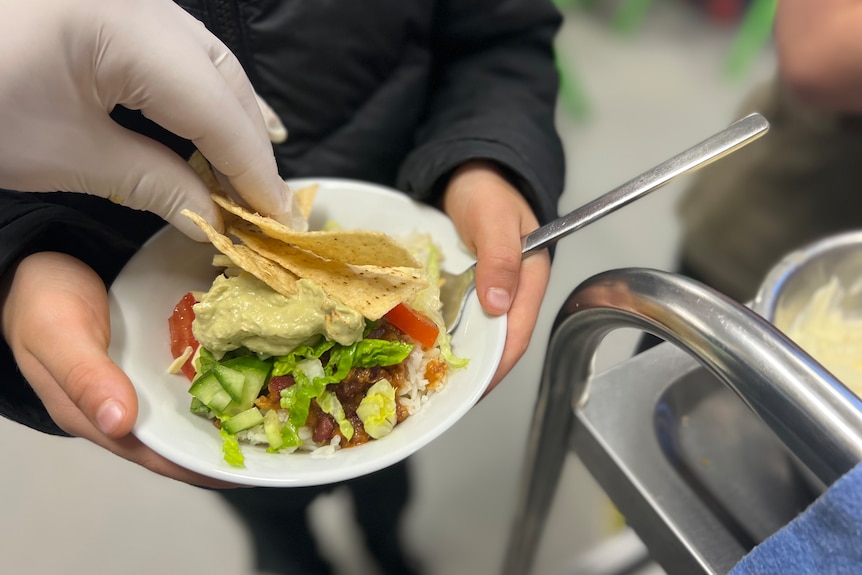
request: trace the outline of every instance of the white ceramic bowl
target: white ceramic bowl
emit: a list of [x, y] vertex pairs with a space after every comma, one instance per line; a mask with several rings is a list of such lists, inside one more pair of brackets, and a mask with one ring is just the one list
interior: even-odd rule
[[[127, 265], [109, 290], [112, 325], [111, 357], [127, 372], [136, 388], [140, 406], [134, 433], [143, 443], [175, 463], [202, 474], [240, 484], [267, 486], [303, 486], [336, 482], [376, 471], [403, 459], [431, 442], [467, 413], [481, 397], [496, 370], [502, 354], [506, 332], [506, 317], [490, 317], [482, 311], [474, 294], [470, 300], [461, 324], [453, 335], [452, 346], [457, 355], [471, 359], [467, 368], [451, 373], [447, 386], [429, 399], [421, 411], [399, 424], [389, 436], [354, 448], [340, 450], [326, 458], [313, 458], [306, 454], [266, 453], [262, 447], [244, 446], [245, 468], [233, 468], [222, 460], [222, 440], [211, 422], [189, 412], [188, 381], [182, 376], [165, 372], [171, 361], [167, 320], [179, 299], [188, 291], [208, 289], [216, 273], [210, 262], [215, 251], [210, 245], [193, 242], [169, 226], [153, 237]], [[297, 188], [314, 182], [321, 185], [310, 223], [314, 230], [330, 219], [346, 228], [377, 229], [397, 237], [415, 231], [430, 232], [444, 255], [443, 267], [458, 272], [473, 262], [471, 256], [464, 250], [450, 220], [438, 210], [413, 201], [401, 193], [375, 185], [343, 180], [320, 179], [287, 182]]]

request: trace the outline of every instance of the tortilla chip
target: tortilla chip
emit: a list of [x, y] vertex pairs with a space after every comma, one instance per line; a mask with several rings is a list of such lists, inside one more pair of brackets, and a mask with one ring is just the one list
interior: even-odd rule
[[376, 266], [356, 266], [321, 258], [312, 253], [269, 237], [260, 231], [233, 228], [229, 231], [261, 257], [276, 262], [300, 278], [312, 280], [330, 296], [361, 313], [365, 317], [371, 320], [378, 319], [401, 302], [409, 300], [429, 284], [420, 269], [403, 267], [397, 268], [383, 268]]
[[197, 214], [186, 209], [180, 212], [192, 220], [198, 227], [204, 231], [210, 241], [220, 252], [229, 257], [232, 262], [244, 270], [266, 283], [269, 287], [287, 297], [294, 295], [299, 292], [296, 283], [298, 279], [293, 273], [274, 262], [261, 256], [246, 246], [234, 244], [227, 236], [221, 234]]
[[[195, 150], [187, 162], [194, 170], [204, 183], [210, 192], [218, 197], [227, 198], [228, 195], [217, 179], [210, 163], [199, 150]], [[306, 221], [309, 219], [319, 186], [319, 184], [313, 184], [299, 189], [293, 192], [296, 198], [299, 209], [302, 216]]]
[[189, 157], [188, 164], [190, 165], [212, 193], [217, 194], [224, 195], [224, 191], [218, 181], [209, 162], [198, 149]]
[[298, 232], [271, 219], [252, 212], [224, 197], [213, 195], [214, 201], [227, 211], [260, 228], [267, 236], [311, 252], [322, 258], [354, 265], [374, 265], [384, 267], [402, 267], [419, 268], [420, 265], [408, 250], [386, 234], [379, 232], [356, 230]]
[[319, 184], [314, 184], [298, 189], [293, 192], [302, 215], [305, 220], [309, 219], [311, 214], [314, 202], [319, 188]]

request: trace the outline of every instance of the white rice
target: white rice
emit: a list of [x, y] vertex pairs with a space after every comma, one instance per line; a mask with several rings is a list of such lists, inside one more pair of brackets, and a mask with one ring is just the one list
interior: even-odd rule
[[332, 437], [330, 444], [326, 444], [313, 450], [310, 455], [313, 458], [325, 458], [330, 456], [340, 449], [340, 442], [341, 438], [338, 434]]
[[260, 444], [269, 445], [265, 435], [263, 425], [261, 424], [251, 428], [241, 431], [236, 434], [238, 440], [253, 445], [258, 445]]
[[422, 350], [420, 346], [416, 346], [406, 360], [408, 376], [406, 384], [397, 390], [399, 404], [407, 408], [409, 415], [413, 415], [418, 412], [435, 390], [427, 387], [429, 382], [424, 376], [428, 363], [439, 356], [439, 349], [435, 348], [426, 351]]

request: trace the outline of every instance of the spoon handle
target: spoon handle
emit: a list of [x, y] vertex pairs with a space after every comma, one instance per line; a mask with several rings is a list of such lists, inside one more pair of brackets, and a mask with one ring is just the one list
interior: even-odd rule
[[763, 116], [756, 112], [735, 122], [716, 134], [590, 202], [555, 220], [539, 228], [522, 238], [522, 255], [545, 247], [583, 227], [659, 188], [678, 176], [697, 169], [733, 152], [760, 137], [769, 129], [769, 124]]

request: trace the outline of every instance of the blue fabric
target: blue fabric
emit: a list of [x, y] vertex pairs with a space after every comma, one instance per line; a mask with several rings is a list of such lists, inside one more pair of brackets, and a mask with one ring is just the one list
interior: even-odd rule
[[862, 574], [862, 463], [836, 482], [805, 511], [783, 528], [755, 548], [735, 566], [729, 575], [760, 575], [827, 574], [831, 575]]

